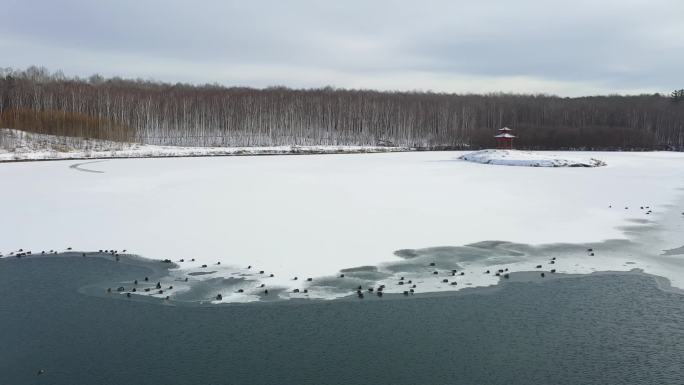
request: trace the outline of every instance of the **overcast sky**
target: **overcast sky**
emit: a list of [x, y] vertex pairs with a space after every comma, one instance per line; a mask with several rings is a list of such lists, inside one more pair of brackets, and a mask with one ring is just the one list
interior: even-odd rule
[[68, 75], [89, 76], [93, 73], [196, 83], [216, 82], [226, 85], [312, 87], [327, 86], [397, 90], [429, 90], [445, 92], [503, 92], [548, 93], [571, 96], [596, 94], [665, 92], [684, 87], [684, 0], [506, 0], [444, 1], [324, 0], [292, 1], [281, 0], [207, 1], [152, 0], [0, 0], [0, 67], [24, 68], [32, 64], [63, 71]]

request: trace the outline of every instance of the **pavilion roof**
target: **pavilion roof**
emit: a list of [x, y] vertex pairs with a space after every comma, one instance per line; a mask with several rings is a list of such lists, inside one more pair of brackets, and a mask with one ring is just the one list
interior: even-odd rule
[[496, 138], [515, 138], [515, 136], [511, 134], [505, 133], [497, 135], [493, 136]]
[[511, 131], [513, 130], [507, 127], [504, 127], [498, 130], [499, 131]]

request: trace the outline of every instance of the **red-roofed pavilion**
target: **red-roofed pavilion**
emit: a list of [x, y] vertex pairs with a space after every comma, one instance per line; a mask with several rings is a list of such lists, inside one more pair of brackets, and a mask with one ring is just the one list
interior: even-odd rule
[[507, 127], [502, 127], [504, 128], [499, 129], [499, 134], [494, 136], [497, 142], [497, 149], [513, 149], [513, 140], [516, 136], [511, 134], [512, 131], [513, 130]]

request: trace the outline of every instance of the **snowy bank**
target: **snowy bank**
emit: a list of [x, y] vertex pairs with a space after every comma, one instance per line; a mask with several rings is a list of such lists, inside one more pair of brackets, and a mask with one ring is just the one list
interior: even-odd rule
[[603, 161], [593, 158], [584, 158], [570, 157], [547, 154], [541, 154], [537, 152], [533, 152], [513, 150], [493, 150], [483, 150], [462, 155], [459, 159], [478, 163], [489, 164], [515, 166], [542, 167], [597, 167], [607, 165]]
[[102, 140], [59, 136], [33, 133], [11, 129], [0, 129], [0, 162], [38, 160], [90, 159], [123, 158], [180, 157], [253, 155], [321, 154], [367, 153], [396, 152], [411, 151], [406, 147], [365, 146], [295, 146], [247, 147], [190, 147], [149, 145], [137, 143], [127, 143]]

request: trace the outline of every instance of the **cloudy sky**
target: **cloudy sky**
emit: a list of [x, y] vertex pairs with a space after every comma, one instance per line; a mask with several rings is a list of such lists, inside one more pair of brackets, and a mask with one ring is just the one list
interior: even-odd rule
[[378, 0], [246, 0], [242, 1], [116, 0], [0, 0], [0, 67], [22, 68], [35, 64], [70, 75], [87, 76], [93, 73], [196, 83], [216, 82], [226, 85], [312, 87], [327, 86], [397, 90], [430, 90], [444, 92], [500, 92], [549, 93], [569, 96], [615, 93], [667, 92], [684, 86], [684, 0], [468, 0], [400, 1]]

